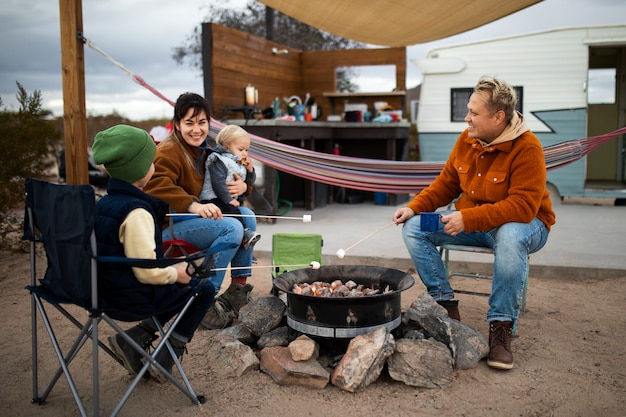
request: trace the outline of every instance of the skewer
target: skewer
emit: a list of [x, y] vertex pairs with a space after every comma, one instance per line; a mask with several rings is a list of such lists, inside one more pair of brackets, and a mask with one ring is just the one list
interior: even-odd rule
[[232, 267], [216, 268], [212, 268], [211, 271], [224, 271], [229, 269], [232, 270], [246, 269], [269, 268], [273, 268], [277, 266], [284, 267], [282, 268], [288, 267], [292, 268], [297, 267], [311, 267], [311, 269], [319, 269], [322, 265], [316, 261], [312, 261], [311, 263], [305, 264], [280, 265], [260, 265], [245, 267]]
[[336, 252], [336, 256], [341, 259], [343, 259], [347, 251], [348, 251], [354, 247], [367, 239], [375, 234], [392, 225], [393, 225], [397, 224], [393, 221], [392, 223], [385, 225], [374, 231], [369, 234], [345, 249], [340, 249]]
[[[296, 220], [300, 220], [304, 223], [308, 223], [312, 221], [311, 215], [303, 215], [302, 217], [288, 216], [263, 215], [254, 215], [234, 214], [230, 214], [226, 213], [222, 215], [225, 217], [254, 217], [258, 218], [279, 219]], [[168, 217], [186, 216], [190, 216], [199, 217], [199, 215], [194, 213], [169, 213], [165, 215]]]

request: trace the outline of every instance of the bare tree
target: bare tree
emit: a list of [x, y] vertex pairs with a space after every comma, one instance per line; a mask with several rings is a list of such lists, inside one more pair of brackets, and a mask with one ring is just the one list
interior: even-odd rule
[[[228, 6], [228, 1], [220, 0], [207, 6], [208, 14], [205, 20], [271, 40], [286, 46], [302, 50], [332, 50], [362, 48], [363, 44], [322, 31], [267, 7], [261, 3], [253, 0], [249, 1], [244, 9], [233, 9]], [[193, 32], [181, 46], [174, 48], [173, 58], [180, 66], [186, 62], [193, 68], [202, 69], [202, 53], [201, 26], [194, 28]], [[358, 86], [350, 80], [359, 74], [353, 69], [343, 68], [338, 70], [338, 90], [346, 92], [358, 91]]]

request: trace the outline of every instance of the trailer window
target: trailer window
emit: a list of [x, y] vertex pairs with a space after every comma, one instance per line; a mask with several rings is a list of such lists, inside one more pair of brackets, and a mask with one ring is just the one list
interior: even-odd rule
[[463, 122], [467, 113], [467, 104], [471, 95], [473, 92], [473, 88], [452, 88], [451, 91], [451, 122]]
[[[467, 104], [471, 95], [473, 92], [473, 88], [451, 88], [451, 122], [463, 122], [467, 113]], [[513, 87], [516, 92], [517, 96], [516, 110], [523, 114], [523, 87], [519, 86]]]
[[597, 68], [597, 69], [588, 69], [588, 104], [615, 104], [616, 100], [616, 68]]

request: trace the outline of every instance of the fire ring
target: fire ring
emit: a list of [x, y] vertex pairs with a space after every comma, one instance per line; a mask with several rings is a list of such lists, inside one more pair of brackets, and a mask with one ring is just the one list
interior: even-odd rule
[[[401, 293], [414, 285], [413, 277], [399, 270], [375, 266], [355, 265], [330, 265], [315, 270], [308, 268], [286, 272], [275, 278], [273, 286], [287, 294], [287, 321], [289, 328], [316, 337], [346, 339], [367, 333], [381, 327], [386, 327], [391, 331], [401, 324]], [[294, 284], [313, 283], [318, 281], [331, 282], [338, 279], [344, 282], [350, 280], [363, 285], [381, 290], [380, 294], [357, 297], [320, 297], [296, 294], [292, 291]]]

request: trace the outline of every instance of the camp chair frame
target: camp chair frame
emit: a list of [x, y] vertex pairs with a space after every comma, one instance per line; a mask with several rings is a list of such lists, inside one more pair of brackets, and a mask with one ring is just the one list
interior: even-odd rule
[[[451, 244], [442, 244], [440, 247], [440, 252], [444, 266], [445, 273], [449, 281], [454, 277], [461, 277], [484, 280], [492, 281], [492, 275], [477, 273], [455, 271], [451, 270], [450, 261], [450, 251], [456, 251], [481, 254], [486, 255], [494, 255], [493, 249], [485, 247]], [[519, 301], [520, 303], [520, 312], [524, 313], [526, 309], [530, 263], [530, 256], [527, 257], [527, 268], [523, 280], [522, 290]], [[464, 294], [478, 296], [490, 296], [491, 292], [484, 292], [472, 291], [455, 288], [453, 292]], [[512, 331], [516, 335], [518, 324], [518, 320], [516, 320]]]
[[[178, 313], [169, 323], [162, 326], [155, 316], [151, 318], [161, 337], [150, 355], [126, 334], [117, 321], [128, 322], [151, 317], [132, 319], [121, 318], [115, 311], [106, 311], [99, 307], [97, 265], [99, 261], [119, 262], [133, 266], [148, 267], [162, 267], [182, 261], [177, 259], [144, 260], [123, 258], [97, 259], [97, 245], [93, 226], [95, 222], [95, 193], [90, 185], [60, 185], [27, 178], [24, 234], [24, 239], [30, 241], [30, 283], [27, 287], [31, 295], [33, 404], [41, 404], [45, 402], [59, 378], [64, 375], [82, 417], [88, 415], [71, 372], [70, 364], [88, 340], [92, 340], [92, 360], [93, 416], [98, 416], [100, 407], [99, 388], [99, 348], [121, 364], [121, 360], [99, 339], [99, 324], [104, 321], [139, 353], [145, 358], [145, 364], [133, 380], [110, 416], [117, 415], [151, 365], [156, 366], [159, 371], [195, 404], [205, 403], [205, 398], [195, 393], [169, 341], [170, 336], [197, 296], [202, 283], [189, 293], [189, 297]], [[89, 291], [82, 290], [82, 296], [69, 287], [69, 293], [60, 294], [53, 291], [65, 281], [64, 259], [55, 258], [55, 251], [62, 258], [61, 250], [50, 240], [56, 237], [49, 236], [46, 230], [57, 228], [56, 220], [63, 208], [69, 207], [68, 201], [72, 207], [83, 206], [74, 210], [78, 218], [73, 218], [74, 223], [85, 229], [81, 235], [68, 237], [70, 244], [79, 251], [88, 259], [80, 270], [87, 273], [89, 285]], [[39, 381], [38, 313], [41, 318], [59, 363], [59, 367], [44, 390], [40, 392]], [[77, 337], [68, 350], [64, 353], [57, 339], [45, 305], [50, 304], [80, 330]], [[158, 363], [155, 358], [162, 348], [168, 350], [181, 377], [182, 383]], [[37, 248], [41, 245], [45, 248], [48, 265], [45, 277], [38, 284], [37, 271]], [[38, 194], [54, 193], [58, 191], [64, 195], [59, 200], [59, 208], [55, 199], [50, 207], [38, 207]], [[66, 309], [63, 305], [78, 305], [89, 316], [83, 324]], [[200, 253], [185, 259], [198, 272], [195, 261], [199, 259], [213, 259], [208, 254]], [[53, 286], [45, 283], [48, 278], [48, 271], [57, 276]], [[66, 245], [64, 249], [73, 250]], [[52, 235], [59, 231], [53, 230]], [[207, 266], [204, 260], [205, 272]], [[44, 223], [43, 230], [40, 223]]]

